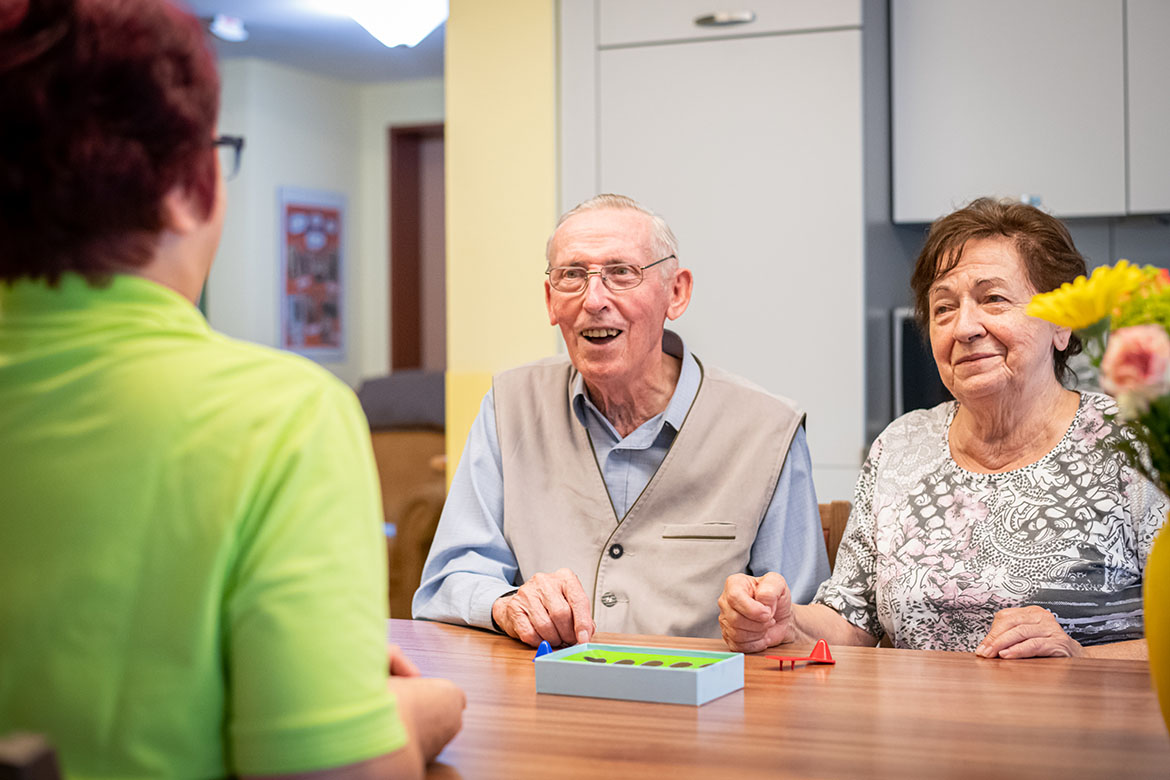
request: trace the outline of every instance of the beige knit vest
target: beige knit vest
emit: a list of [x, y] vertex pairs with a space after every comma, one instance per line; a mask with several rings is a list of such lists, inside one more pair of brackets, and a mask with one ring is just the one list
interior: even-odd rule
[[577, 372], [563, 355], [498, 374], [492, 385], [503, 469], [504, 534], [519, 563], [518, 585], [535, 574], [567, 567], [576, 574], [590, 600], [598, 631], [719, 638], [717, 601], [727, 575], [746, 571], [757, 529], [771, 500], [791, 442], [804, 417], [792, 402], [773, 396], [735, 376], [718, 370], [703, 370], [700, 388], [681, 428], [659, 468], [624, 518], [616, 517], [588, 433], [571, 410], [571, 391]]

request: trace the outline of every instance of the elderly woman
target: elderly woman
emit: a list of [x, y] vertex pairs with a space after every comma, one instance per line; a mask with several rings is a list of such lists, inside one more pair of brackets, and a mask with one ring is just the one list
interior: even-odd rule
[[352, 391], [322, 369], [300, 358], [223, 337], [211, 331], [195, 304], [214, 256], [225, 214], [225, 187], [216, 147], [239, 157], [240, 139], [214, 138], [220, 82], [199, 21], [162, 0], [5, 0], [0, 3], [0, 461], [0, 729], [43, 732], [56, 746], [69, 777], [415, 777], [459, 727], [464, 694], [447, 680], [424, 680], [404, 657], [385, 648], [385, 564], [377, 481], [365, 422]]
[[1141, 591], [1145, 560], [1168, 509], [1166, 501], [1107, 445], [1123, 433], [1105, 416], [1116, 408], [1109, 396], [1066, 389], [1067, 359], [1081, 347], [1070, 331], [1024, 314], [1029, 298], [1085, 273], [1085, 265], [1061, 222], [1027, 205], [981, 199], [933, 224], [911, 279], [919, 321], [927, 331], [940, 376], [956, 400], [896, 419], [875, 441], [857, 482], [853, 508], [833, 573], [808, 605], [793, 605], [785, 581], [776, 573], [754, 578], [739, 573], [728, 578], [720, 602], [723, 635], [731, 649], [754, 652], [779, 643], [825, 638], [832, 644], [873, 645], [887, 635], [896, 647], [967, 651], [986, 657], [1079, 656], [1145, 657]]

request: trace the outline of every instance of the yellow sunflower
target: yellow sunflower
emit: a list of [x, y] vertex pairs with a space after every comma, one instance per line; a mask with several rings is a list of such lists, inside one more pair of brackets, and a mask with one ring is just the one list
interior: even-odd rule
[[1115, 266], [1096, 268], [1088, 278], [1081, 276], [1055, 290], [1033, 296], [1026, 309], [1026, 314], [1075, 330], [1080, 330], [1096, 323], [1112, 313], [1121, 299], [1146, 281], [1146, 275], [1141, 268], [1130, 264], [1125, 260], [1120, 260]]

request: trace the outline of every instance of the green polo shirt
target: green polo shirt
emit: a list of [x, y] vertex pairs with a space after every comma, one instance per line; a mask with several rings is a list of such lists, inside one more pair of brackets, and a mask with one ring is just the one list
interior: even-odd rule
[[68, 274], [57, 288], [26, 281], [0, 286], [0, 733], [15, 729], [45, 732], [56, 745], [68, 777], [198, 777], [289, 772], [344, 765], [394, 751], [407, 737], [385, 683], [386, 572], [378, 484], [364, 418], [351, 390], [310, 361], [215, 334], [191, 303], [169, 289], [134, 276], [117, 276], [102, 290]]

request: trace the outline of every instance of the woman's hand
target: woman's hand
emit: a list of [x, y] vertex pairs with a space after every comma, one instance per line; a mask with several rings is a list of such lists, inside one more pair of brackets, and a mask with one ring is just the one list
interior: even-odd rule
[[735, 574], [728, 577], [718, 603], [720, 610], [719, 620], [724, 640], [732, 651], [749, 653], [756, 652], [793, 639], [793, 616], [791, 594], [785, 579], [777, 573], [770, 572], [760, 577], [752, 577], [745, 574]]
[[392, 644], [387, 644], [387, 656], [389, 673], [391, 676], [412, 677], [418, 677], [421, 673], [417, 666], [406, 656], [398, 645]]
[[462, 714], [466, 704], [464, 692], [449, 680], [437, 678], [390, 676], [388, 683], [396, 698], [399, 715], [411, 738], [407, 748], [418, 751], [424, 763], [430, 762], [459, 731], [462, 724]]
[[1061, 628], [1052, 612], [1039, 606], [1018, 607], [997, 611], [989, 632], [974, 652], [982, 657], [1019, 658], [1061, 656], [1068, 657], [1077, 657], [1085, 655], [1085, 649]]

